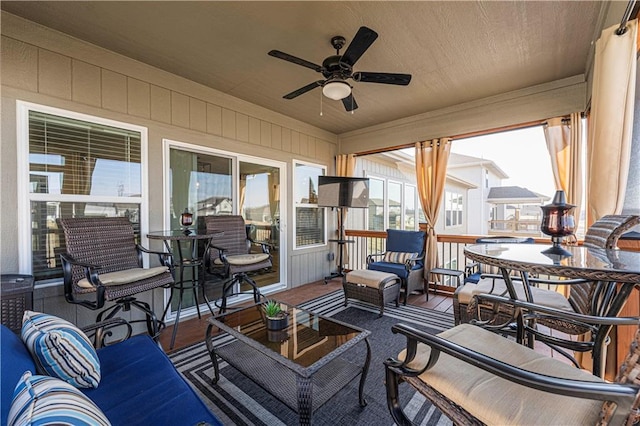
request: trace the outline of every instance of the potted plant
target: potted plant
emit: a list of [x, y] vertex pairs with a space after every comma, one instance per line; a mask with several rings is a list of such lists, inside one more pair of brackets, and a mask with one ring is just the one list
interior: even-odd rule
[[269, 300], [264, 306], [264, 310], [266, 318], [267, 328], [269, 330], [282, 330], [288, 326], [288, 316], [286, 312], [282, 310], [281, 305], [277, 302], [273, 300]]

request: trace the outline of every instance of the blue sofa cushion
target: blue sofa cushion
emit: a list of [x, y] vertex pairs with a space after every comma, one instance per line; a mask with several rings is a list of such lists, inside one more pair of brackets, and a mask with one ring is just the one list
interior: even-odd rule
[[97, 389], [79, 389], [99, 406], [113, 425], [194, 425], [200, 422], [206, 422], [212, 425], [221, 425], [218, 419], [213, 415], [178, 372], [157, 344], [148, 335], [138, 335], [127, 340], [98, 350], [102, 372], [102, 379]]
[[[367, 269], [390, 273], [392, 273], [396, 275], [402, 279], [408, 279], [409, 273], [406, 269], [404, 264], [384, 262], [383, 261], [370, 263], [367, 267]], [[412, 270], [420, 269], [424, 266], [417, 264], [413, 266]]]
[[3, 325], [0, 325], [0, 417], [0, 423], [5, 424], [12, 402], [14, 390], [24, 372], [28, 371], [34, 374], [36, 373], [36, 366], [30, 354], [19, 336]]
[[9, 426], [23, 425], [67, 424], [77, 426], [111, 426], [110, 422], [96, 405], [71, 384], [54, 377], [33, 375], [28, 370], [22, 377], [15, 389], [13, 401], [9, 414], [8, 422]]
[[73, 324], [65, 320], [52, 315], [37, 312], [25, 311], [22, 328], [22, 339], [36, 362], [38, 373], [58, 378], [76, 387], [83, 388], [94, 388], [98, 386], [101, 376], [100, 364], [95, 349], [85, 333]]

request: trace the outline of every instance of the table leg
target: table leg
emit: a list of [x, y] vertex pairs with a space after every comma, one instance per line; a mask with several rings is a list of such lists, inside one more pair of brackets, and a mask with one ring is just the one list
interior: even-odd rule
[[312, 391], [313, 385], [311, 377], [305, 378], [306, 377], [297, 376], [296, 383], [297, 381], [297, 397], [298, 403], [299, 425], [311, 425], [312, 409], [313, 409], [312, 402]]
[[360, 380], [359, 389], [359, 402], [362, 407], [366, 407], [367, 403], [364, 397], [364, 389], [365, 381], [368, 373], [371, 357], [371, 349], [370, 344], [367, 337], [364, 341], [366, 345], [367, 351], [365, 362], [363, 366]]

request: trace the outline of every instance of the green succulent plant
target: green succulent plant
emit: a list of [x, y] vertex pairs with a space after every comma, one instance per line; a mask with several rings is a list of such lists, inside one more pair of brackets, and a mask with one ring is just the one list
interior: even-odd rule
[[275, 318], [279, 316], [283, 313], [282, 309], [279, 303], [274, 300], [269, 300], [264, 306], [265, 313], [267, 317], [271, 318]]

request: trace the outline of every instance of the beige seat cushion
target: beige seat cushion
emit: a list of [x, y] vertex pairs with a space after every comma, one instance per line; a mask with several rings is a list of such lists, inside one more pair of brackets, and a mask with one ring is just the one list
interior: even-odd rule
[[350, 283], [362, 285], [378, 289], [381, 282], [388, 280], [385, 287], [398, 283], [399, 279], [397, 275], [390, 273], [372, 270], [354, 270], [346, 274], [346, 281]]
[[[434, 367], [420, 376], [423, 381], [488, 425], [581, 425], [596, 424], [603, 402], [547, 393], [513, 383], [445, 354], [441, 353], [438, 361]], [[443, 338], [515, 366], [534, 372], [556, 377], [597, 382], [603, 382], [598, 377], [556, 359], [539, 354], [513, 341], [476, 326], [468, 324], [462, 324], [439, 334]], [[427, 345], [419, 344], [416, 358], [409, 366], [413, 368], [423, 368], [429, 358], [430, 349]], [[398, 355], [401, 360], [405, 358], [405, 350]]]
[[[99, 280], [106, 286], [129, 284], [134, 282], [153, 277], [169, 271], [169, 269], [165, 266], [158, 266], [160, 267], [146, 268], [135, 268], [103, 274], [99, 274]], [[89, 281], [85, 278], [78, 281], [77, 286], [85, 288], [91, 288], [93, 287]]]
[[[508, 296], [505, 282], [501, 279], [495, 279], [495, 286], [493, 278], [483, 278], [476, 284], [467, 283], [459, 291], [457, 295], [459, 303], [468, 305], [473, 297], [479, 294], [494, 294]], [[531, 287], [532, 294], [534, 303], [549, 307], [572, 312], [574, 311], [567, 299], [561, 294], [555, 291], [548, 290], [535, 287]], [[521, 281], [514, 281], [514, 286], [519, 300], [526, 300], [523, 286]]]
[[239, 266], [244, 265], [249, 265], [262, 262], [269, 258], [269, 254], [263, 253], [254, 253], [250, 254], [246, 254], [227, 256], [226, 258], [228, 263], [231, 265], [235, 265]]

